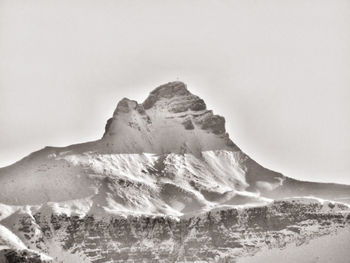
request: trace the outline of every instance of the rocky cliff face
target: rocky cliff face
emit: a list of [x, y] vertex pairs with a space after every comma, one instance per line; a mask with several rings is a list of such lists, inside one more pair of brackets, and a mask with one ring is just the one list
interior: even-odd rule
[[[333, 202], [339, 199], [346, 201], [350, 194], [350, 186], [297, 181], [263, 167], [250, 158], [233, 143], [226, 132], [224, 118], [207, 109], [205, 102], [197, 96], [192, 94], [183, 82], [171, 82], [154, 89], [142, 104], [124, 97], [118, 104], [112, 116], [107, 122], [103, 137], [96, 141], [64, 147], [47, 147], [30, 155], [11, 166], [0, 169], [0, 260], [12, 262], [30, 262], [34, 260], [61, 262], [177, 262], [185, 261], [234, 262], [235, 258], [253, 253], [263, 246], [281, 246], [289, 242], [302, 242], [314, 236], [328, 233], [346, 226], [349, 219], [347, 215], [348, 206]], [[289, 199], [304, 196], [312, 196], [334, 201], [321, 203], [315, 199]]]
[[[263, 206], [240, 209], [225, 209], [215, 210], [195, 216], [185, 217], [180, 219], [163, 216], [130, 216], [124, 217], [114, 216], [103, 220], [90, 216], [83, 217], [51, 214], [47, 215], [36, 213], [32, 218], [24, 213], [14, 229], [20, 233], [24, 232], [24, 240], [29, 247], [50, 255], [55, 253], [56, 247], [51, 247], [53, 243], [58, 244], [66, 251], [79, 257], [82, 262], [223, 262], [234, 262], [244, 256], [253, 255], [263, 247], [275, 247], [282, 248], [293, 242], [301, 245], [311, 239], [337, 231], [349, 226], [350, 220], [349, 209], [346, 205], [327, 203], [322, 204], [314, 200], [300, 200], [277, 201], [267, 206]], [[56, 254], [55, 262], [65, 262], [60, 254]], [[41, 236], [38, 240], [38, 228]], [[13, 251], [8, 257], [14, 256]]]

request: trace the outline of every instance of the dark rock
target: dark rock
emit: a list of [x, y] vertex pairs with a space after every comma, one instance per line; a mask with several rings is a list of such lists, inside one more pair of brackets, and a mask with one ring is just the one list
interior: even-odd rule
[[195, 100], [192, 104], [191, 103], [190, 110], [195, 111], [199, 111], [206, 110], [206, 106], [205, 102], [201, 99], [197, 99], [199, 100]]
[[6, 250], [5, 252], [4, 250], [4, 255], [7, 262], [8, 263], [43, 263], [45, 262], [41, 260], [40, 255], [39, 255], [27, 250], [19, 250], [21, 251], [13, 250]]
[[180, 96], [191, 95], [191, 94], [187, 89], [186, 85], [182, 82], [177, 81], [175, 82], [170, 82], [166, 84], [160, 86], [151, 92], [147, 99], [143, 102], [143, 106], [146, 110], [150, 108], [161, 98], [171, 98], [175, 96]]
[[136, 101], [128, 99], [129, 98], [123, 98], [118, 104], [116, 109], [113, 115], [115, 116], [116, 115], [119, 113], [127, 113], [131, 111], [131, 110], [135, 110], [137, 108], [138, 104]]
[[206, 106], [203, 100], [198, 97], [193, 95], [188, 95], [190, 96], [183, 97], [180, 99], [171, 102], [171, 103], [169, 106], [169, 111], [172, 112], [176, 113], [185, 112], [189, 110], [198, 111], [207, 109], [206, 108]]
[[300, 234], [300, 232], [301, 228], [298, 226], [288, 226], [287, 229], [293, 232]]
[[229, 138], [229, 134], [227, 133], [225, 133], [224, 138], [227, 146], [231, 147], [232, 148], [237, 151], [241, 150], [240, 149], [237, 145], [233, 143], [233, 141]]
[[144, 101], [142, 105], [143, 105], [144, 109], [150, 109], [155, 103], [158, 99], [156, 95], [152, 94], [151, 93], [145, 101]]
[[184, 126], [186, 130], [193, 130], [194, 128], [194, 126], [191, 120], [189, 119], [186, 120], [182, 123]]
[[208, 115], [206, 119], [203, 121], [202, 125], [202, 129], [211, 131], [215, 134], [221, 134], [226, 132], [225, 129], [225, 121], [224, 117], [217, 115]]
[[329, 208], [333, 209], [335, 206], [336, 205], [332, 203], [328, 203]]
[[108, 120], [105, 126], [105, 131], [103, 135], [104, 138], [108, 133], [110, 127], [114, 119], [113, 117], [109, 119]]

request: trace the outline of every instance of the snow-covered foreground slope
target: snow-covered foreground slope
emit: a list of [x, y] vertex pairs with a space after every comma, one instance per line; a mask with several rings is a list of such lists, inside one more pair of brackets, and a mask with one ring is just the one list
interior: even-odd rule
[[[96, 141], [63, 147], [47, 147], [31, 154], [13, 165], [0, 169], [0, 223], [21, 240], [30, 240], [33, 244], [41, 246], [40, 251], [55, 254], [64, 254], [59, 238], [62, 233], [52, 231], [52, 216], [58, 216], [58, 220], [65, 220], [71, 222], [72, 218], [91, 218], [108, 222], [119, 217], [169, 217], [169, 220], [186, 220], [199, 214], [222, 209], [240, 209], [259, 206], [266, 207], [275, 200], [294, 197], [313, 197], [346, 202], [350, 196], [350, 186], [297, 181], [261, 166], [240, 150], [230, 139], [225, 130], [225, 119], [207, 109], [203, 100], [189, 92], [182, 82], [172, 82], [156, 88], [142, 104], [123, 98], [118, 104], [112, 118], [107, 121], [103, 137]], [[53, 236], [49, 238], [34, 215], [51, 219], [48, 225]], [[23, 218], [27, 218], [33, 227], [25, 236], [21, 230], [14, 230], [19, 225], [23, 225]], [[28, 233], [34, 233], [32, 238]]]
[[278, 248], [270, 249], [265, 248], [263, 251], [257, 253], [255, 256], [244, 258], [238, 261], [240, 263], [256, 263], [267, 262], [274, 263], [281, 262], [282, 258], [284, 263], [293, 263], [297, 262], [302, 263], [348, 263], [350, 260], [350, 251], [349, 247], [350, 233], [350, 228], [346, 228], [338, 233], [334, 233], [330, 235], [320, 237], [310, 241], [306, 244], [302, 246], [296, 246], [295, 244], [291, 244], [286, 248], [282, 249]]

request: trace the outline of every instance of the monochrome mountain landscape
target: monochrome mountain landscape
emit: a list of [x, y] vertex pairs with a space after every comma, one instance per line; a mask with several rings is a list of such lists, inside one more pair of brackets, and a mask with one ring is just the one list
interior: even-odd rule
[[304, 251], [302, 262], [350, 262], [350, 254], [343, 254], [329, 245], [326, 260], [315, 252], [313, 242], [320, 240], [334, 240], [330, 243], [338, 247], [337, 242], [350, 245], [350, 185], [300, 181], [263, 167], [248, 156], [231, 140], [225, 128], [225, 119], [209, 110], [203, 100], [189, 91], [184, 83], [175, 81], [160, 86], [153, 90], [142, 104], [126, 98], [120, 100], [111, 118], [107, 121], [102, 138], [95, 141], [62, 147], [46, 147], [9, 166], [0, 169], [0, 262], [61, 262], [68, 263], [147, 262], [268, 262], [295, 262], [291, 257], [289, 261], [278, 261], [265, 255], [264, 261], [252, 261], [267, 251], [286, 251], [300, 247], [311, 248]]

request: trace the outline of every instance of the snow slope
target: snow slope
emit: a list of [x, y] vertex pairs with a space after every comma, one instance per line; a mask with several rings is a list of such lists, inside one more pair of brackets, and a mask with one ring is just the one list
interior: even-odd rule
[[348, 228], [338, 233], [334, 233], [330, 235], [323, 236], [316, 239], [312, 240], [307, 244], [302, 246], [296, 246], [296, 244], [291, 244], [287, 247], [283, 249], [275, 248], [270, 250], [266, 248], [251, 257], [242, 258], [237, 262], [242, 263], [252, 263], [269, 262], [274, 263], [281, 262], [282, 258], [284, 263], [292, 263], [296, 262], [305, 263], [348, 263], [350, 258], [349, 242], [350, 238], [350, 229]]

